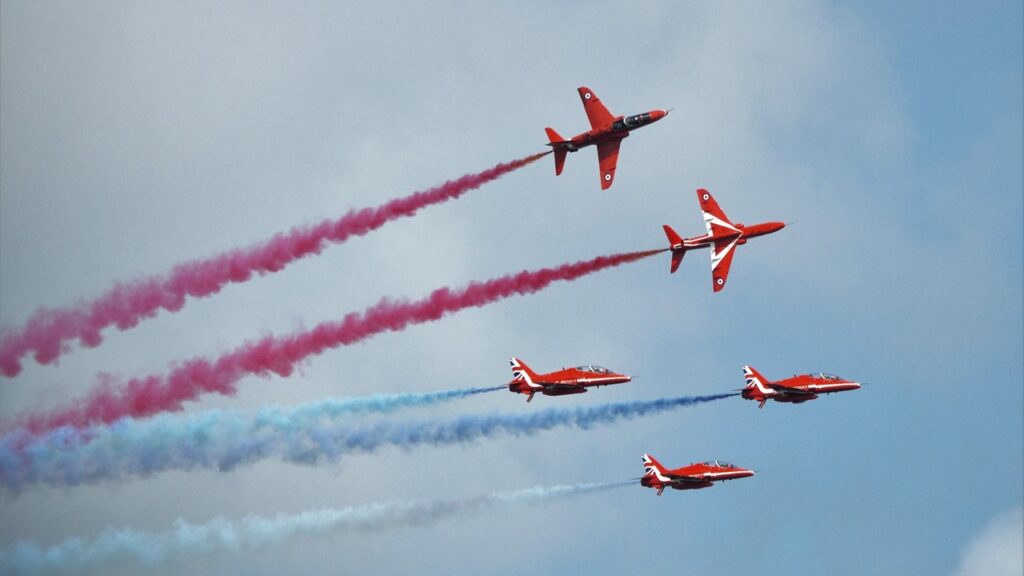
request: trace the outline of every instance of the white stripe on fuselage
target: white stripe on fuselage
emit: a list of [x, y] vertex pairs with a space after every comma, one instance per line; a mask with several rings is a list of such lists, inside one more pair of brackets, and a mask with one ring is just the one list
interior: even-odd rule
[[619, 380], [621, 377], [600, 377], [596, 378], [581, 378], [576, 381], [582, 383], [591, 383], [607, 381], [614, 380]]
[[854, 384], [849, 382], [844, 383], [826, 384], [812, 384], [805, 387], [809, 390], [818, 391], [825, 391], [836, 388], [846, 388], [851, 386]]
[[722, 476], [726, 476], [739, 474], [739, 471], [731, 471], [727, 472], [708, 472], [703, 474], [704, 479], [709, 477], [713, 478]]

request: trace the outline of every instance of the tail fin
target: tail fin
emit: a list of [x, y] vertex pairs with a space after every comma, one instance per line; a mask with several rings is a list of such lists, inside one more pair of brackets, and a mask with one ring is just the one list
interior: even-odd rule
[[643, 454], [644, 472], [644, 476], [656, 477], [662, 480], [667, 480], [664, 476], [665, 468], [653, 457], [648, 454]]
[[685, 252], [683, 248], [683, 240], [669, 225], [663, 225], [663, 228], [670, 244], [670, 248], [672, 249], [672, 257], [670, 269], [670, 273], [675, 273], [683, 259]]
[[772, 392], [767, 386], [768, 380], [761, 375], [758, 371], [750, 366], [744, 366], [743, 368], [747, 386], [748, 389], [755, 389], [759, 392], [765, 394]]
[[545, 130], [549, 140], [549, 144], [551, 145], [564, 143], [566, 141], [552, 128], [546, 126]]
[[562, 173], [567, 153], [565, 146], [559, 146], [566, 141], [553, 129], [549, 127], [545, 128], [549, 141], [549, 145], [553, 147], [554, 151], [555, 172], [556, 176]]
[[652, 487], [657, 489], [657, 495], [661, 496], [666, 486], [666, 482], [670, 479], [665, 474], [665, 468], [656, 460], [648, 454], [643, 454], [644, 474], [641, 480], [641, 485]]
[[534, 386], [534, 379], [537, 375], [527, 365], [517, 358], [514, 357], [510, 359], [510, 365], [512, 370], [513, 382], [524, 382], [529, 385]]
[[683, 239], [668, 225], [662, 225], [665, 232], [671, 247], [675, 248], [677, 247], [681, 247], [683, 243]]

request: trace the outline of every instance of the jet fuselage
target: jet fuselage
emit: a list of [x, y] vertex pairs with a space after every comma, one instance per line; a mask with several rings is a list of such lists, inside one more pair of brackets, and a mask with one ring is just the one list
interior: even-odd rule
[[741, 395], [745, 399], [758, 401], [761, 408], [769, 399], [778, 402], [799, 404], [816, 398], [821, 394], [827, 394], [860, 389], [862, 384], [831, 374], [822, 373], [798, 375], [777, 381], [769, 381], [753, 368], [749, 366], [744, 366], [744, 370], [747, 386], [741, 390]]
[[[590, 130], [577, 135], [564, 144], [565, 149], [570, 152], [574, 152], [586, 147], [608, 141], [621, 139], [629, 136], [629, 132], [657, 121], [667, 116], [668, 111], [661, 109], [656, 109], [651, 111], [631, 116], [620, 116], [609, 126]], [[554, 147], [559, 145], [550, 143], [548, 145]]]
[[640, 478], [641, 486], [657, 489], [659, 496], [666, 487], [678, 490], [702, 489], [712, 486], [714, 482], [750, 477], [756, 475], [753, 470], [742, 468], [726, 462], [716, 461], [697, 463], [674, 469], [667, 469], [651, 456], [646, 453], [643, 457], [645, 474]]
[[551, 127], [544, 128], [548, 138], [548, 146], [552, 147], [556, 175], [561, 175], [567, 153], [574, 152], [591, 145], [596, 145], [600, 171], [601, 187], [604, 191], [612, 186], [616, 169], [621, 141], [632, 131], [657, 121], [667, 116], [669, 110], [657, 109], [629, 116], [616, 116], [609, 111], [591, 89], [582, 85], [578, 91], [591, 127], [589, 131], [581, 133], [570, 139], [565, 139]]
[[593, 365], [583, 365], [544, 374], [535, 373], [519, 358], [511, 358], [510, 363], [514, 379], [507, 384], [510, 392], [528, 395], [528, 403], [537, 392], [549, 396], [554, 396], [585, 393], [589, 387], [597, 387], [625, 383], [631, 381], [631, 376], [620, 374], [602, 367]]
[[713, 236], [706, 234], [685, 239], [681, 242], [670, 246], [673, 252], [685, 251], [710, 247], [715, 241], [734, 238], [739, 238], [738, 245], [744, 245], [748, 239], [773, 233], [785, 227], [784, 222], [772, 221], [747, 226], [742, 224], [736, 224], [738, 231]]

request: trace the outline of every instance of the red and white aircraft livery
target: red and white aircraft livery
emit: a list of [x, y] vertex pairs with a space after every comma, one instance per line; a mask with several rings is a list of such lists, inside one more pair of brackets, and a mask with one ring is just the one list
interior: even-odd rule
[[596, 145], [597, 149], [601, 175], [601, 189], [609, 189], [613, 182], [621, 142], [631, 131], [659, 120], [668, 114], [668, 110], [658, 109], [626, 117], [613, 115], [601, 102], [595, 93], [587, 87], [579, 87], [578, 90], [592, 129], [566, 140], [550, 127], [545, 129], [554, 154], [556, 176], [562, 172], [567, 152], [574, 152], [586, 146]]
[[847, 380], [835, 375], [824, 373], [799, 375], [775, 382], [768, 380], [753, 368], [749, 366], [743, 366], [747, 386], [741, 390], [743, 398], [759, 401], [759, 408], [763, 408], [767, 400], [771, 399], [779, 402], [800, 403], [817, 398], [819, 394], [826, 394], [859, 389], [862, 384]]
[[603, 367], [591, 365], [584, 365], [545, 374], [538, 374], [531, 370], [527, 365], [517, 358], [511, 358], [510, 363], [512, 370], [513, 380], [508, 384], [510, 392], [528, 394], [527, 402], [531, 401], [535, 393], [540, 393], [551, 396], [585, 393], [587, 388], [623, 383], [631, 381], [631, 376], [615, 373]]
[[776, 232], [786, 225], [781, 222], [769, 222], [747, 226], [731, 222], [708, 191], [704, 189], [698, 189], [697, 193], [707, 230], [706, 235], [683, 239], [668, 225], [663, 226], [669, 241], [672, 254], [670, 273], [676, 273], [686, 251], [710, 247], [713, 284], [713, 289], [716, 293], [724, 288], [736, 247], [745, 244], [748, 239]]
[[644, 453], [643, 457], [644, 469], [644, 476], [640, 479], [643, 486], [657, 489], [659, 497], [665, 488], [670, 488], [678, 490], [697, 489], [713, 486], [713, 482], [749, 477], [755, 474], [753, 470], [741, 468], [726, 462], [715, 461], [691, 464], [687, 466], [671, 470], [667, 469], [650, 455]]

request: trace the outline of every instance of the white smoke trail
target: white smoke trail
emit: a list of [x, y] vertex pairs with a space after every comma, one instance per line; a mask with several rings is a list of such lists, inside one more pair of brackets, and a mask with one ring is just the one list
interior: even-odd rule
[[634, 482], [618, 482], [537, 487], [460, 499], [446, 499], [379, 503], [343, 508], [326, 508], [293, 514], [280, 514], [271, 517], [251, 515], [233, 521], [220, 516], [205, 524], [192, 524], [179, 518], [169, 531], [152, 532], [123, 528], [109, 528], [90, 541], [73, 537], [47, 548], [27, 541], [16, 542], [9, 551], [0, 548], [0, 572], [7, 574], [39, 574], [79, 570], [107, 562], [127, 558], [150, 567], [181, 556], [226, 551], [234, 552], [266, 547], [303, 534], [311, 535], [344, 532], [368, 533], [403, 527], [425, 526], [455, 515], [505, 506], [531, 504], [626, 486]]

